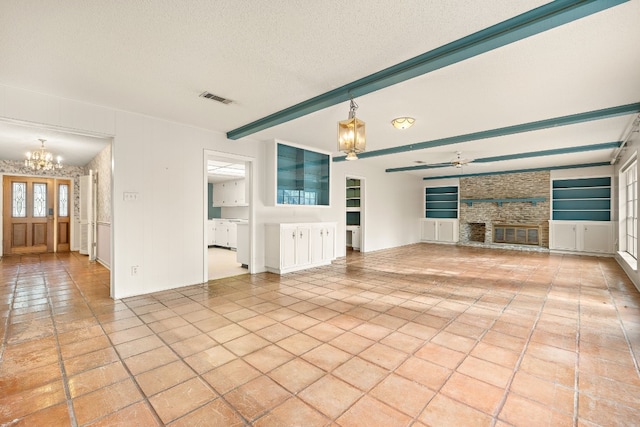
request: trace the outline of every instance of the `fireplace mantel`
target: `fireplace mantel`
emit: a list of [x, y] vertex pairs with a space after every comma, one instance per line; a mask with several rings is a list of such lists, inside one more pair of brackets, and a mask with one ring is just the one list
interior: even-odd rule
[[546, 198], [497, 198], [495, 199], [461, 199], [460, 202], [465, 203], [469, 206], [471, 206], [475, 203], [497, 203], [500, 207], [503, 203], [518, 202], [525, 202], [523, 203], [530, 202], [535, 206], [538, 202], [543, 202], [547, 200]]

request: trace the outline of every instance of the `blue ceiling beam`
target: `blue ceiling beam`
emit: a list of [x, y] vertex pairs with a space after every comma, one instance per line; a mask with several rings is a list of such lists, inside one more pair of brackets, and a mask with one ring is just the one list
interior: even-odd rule
[[[640, 112], [640, 102], [597, 110], [521, 124], [500, 128], [461, 135], [417, 143], [361, 153], [358, 154], [358, 158], [363, 158], [381, 156], [425, 149], [477, 140], [497, 137], [567, 125], [615, 117], [617, 116], [636, 113]], [[345, 161], [345, 156], [332, 158], [334, 162]]]
[[[588, 145], [538, 151], [482, 158], [473, 159], [473, 163], [486, 163], [527, 158], [548, 156], [600, 150], [615, 149], [621, 146], [622, 142], [619, 141], [615, 142], [611, 142]], [[385, 169], [386, 172], [396, 172], [450, 167], [452, 163], [439, 163], [432, 165], [421, 165], [393, 168]]]
[[601, 166], [610, 166], [610, 162], [598, 162], [596, 163], [570, 165], [547, 167], [524, 169], [491, 172], [467, 174], [448, 175], [429, 177], [424, 177], [423, 180], [432, 180], [450, 178], [459, 178], [481, 176], [499, 175], [516, 173], [520, 173], [544, 171], [557, 170], [581, 168]]
[[335, 89], [282, 110], [230, 131], [226, 133], [228, 139], [235, 140], [340, 103], [393, 85], [467, 59], [509, 44], [626, 2], [629, 0], [556, 0], [470, 35]]

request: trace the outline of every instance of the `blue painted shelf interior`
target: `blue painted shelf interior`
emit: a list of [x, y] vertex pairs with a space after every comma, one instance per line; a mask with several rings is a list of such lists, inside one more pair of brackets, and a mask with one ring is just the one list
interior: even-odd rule
[[360, 226], [360, 220], [361, 194], [360, 179], [348, 178], [346, 180], [346, 206], [347, 210], [346, 215], [346, 225]]
[[454, 219], [458, 218], [458, 186], [444, 186], [440, 187], [425, 187], [425, 218], [447, 218]]
[[553, 180], [552, 188], [553, 199], [552, 208], [552, 216], [553, 220], [569, 220], [610, 221], [611, 217], [611, 177], [599, 177], [595, 178]]
[[277, 204], [282, 205], [314, 205], [329, 206], [329, 169], [330, 155], [281, 144], [277, 144]]
[[496, 198], [494, 199], [465, 199], [461, 200], [462, 203], [466, 203], [468, 206], [472, 206], [474, 202], [475, 203], [497, 203], [499, 207], [504, 203], [520, 202], [521, 203], [531, 203], [535, 206], [539, 202], [543, 202], [547, 200], [546, 198]]

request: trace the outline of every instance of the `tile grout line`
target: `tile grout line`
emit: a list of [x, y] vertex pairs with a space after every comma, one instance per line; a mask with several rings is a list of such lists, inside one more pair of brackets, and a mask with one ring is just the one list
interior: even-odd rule
[[[10, 320], [13, 316], [13, 306], [15, 299], [15, 295], [17, 291], [18, 284], [18, 278], [20, 274], [20, 266], [18, 266], [17, 269], [15, 281], [11, 295], [11, 299], [8, 305], [8, 314], [4, 322], [4, 331], [0, 345], [0, 361], [4, 361], [4, 355], [5, 349], [8, 344], [9, 332]], [[3, 263], [4, 258], [0, 256], [0, 263]]]
[[[494, 427], [499, 419], [499, 415], [503, 409], [510, 391], [511, 386], [516, 375], [520, 368], [522, 362], [538, 323], [548, 299], [549, 292], [553, 287], [553, 278], [548, 287], [542, 304], [539, 309], [535, 319], [531, 327], [522, 350], [514, 367], [511, 375], [504, 388], [503, 396], [496, 407], [494, 411], [491, 427]], [[559, 272], [557, 268], [553, 277], [555, 278]]]
[[[217, 397], [213, 400], [220, 399], [226, 403], [232, 411], [238, 415], [244, 423], [250, 425], [250, 424], [243, 415], [238, 412], [236, 408], [227, 401], [222, 394], [218, 393], [192, 366], [188, 364], [180, 354], [163, 338], [157, 333], [150, 328], [155, 336], [177, 357], [179, 361], [183, 362], [186, 367], [194, 373], [196, 378], [200, 379], [207, 389], [213, 392]], [[161, 425], [165, 425], [151, 404], [149, 400], [152, 396], [147, 396], [146, 394], [141, 388], [136, 377], [131, 372], [117, 350], [116, 351], [120, 359], [139, 390], [151, 408], [154, 414], [160, 422]], [[196, 411], [210, 403], [209, 400], [201, 405], [194, 408], [175, 419], [170, 421], [172, 423]], [[156, 303], [161, 304], [166, 309], [172, 311], [175, 315], [175, 317], [183, 318], [183, 315], [178, 314], [170, 307], [156, 297], [152, 296]], [[135, 311], [135, 307], [131, 308], [125, 301], [121, 300], [147, 328], [149, 328], [148, 323], [141, 319], [139, 314]], [[209, 307], [204, 306], [201, 302], [197, 301], [177, 290], [176, 291], [189, 300], [196, 303], [213, 312]], [[154, 396], [171, 389], [183, 383], [181, 382], [161, 391], [157, 392]], [[195, 326], [194, 326], [192, 322], [187, 322], [205, 335], [207, 334]], [[149, 372], [162, 366], [166, 366], [167, 364], [139, 373]], [[203, 286], [207, 284], [198, 284], [197, 286]], [[176, 341], [179, 342], [184, 340]]]
[[583, 290], [582, 281], [580, 281], [578, 297], [578, 305], [577, 328], [575, 340], [575, 344], [576, 358], [574, 366], [574, 387], [573, 418], [572, 416], [573, 423], [573, 427], [577, 427], [579, 418], [579, 405], [580, 363], [580, 339], [581, 335], [582, 299]]
[[[113, 348], [118, 357], [119, 361], [143, 397], [146, 405], [150, 410], [155, 419], [159, 422], [159, 425], [164, 425], [145, 395], [140, 388], [134, 377], [124, 362], [111, 339], [102, 324], [88, 300], [82, 289], [78, 286], [77, 282], [65, 264], [63, 263], [65, 266], [65, 270], [75, 286], [92, 315], [107, 339], [111, 348]], [[96, 419], [90, 421], [90, 423], [96, 422], [107, 417], [113, 413], [110, 413]], [[139, 402], [137, 401], [120, 408], [118, 411], [125, 409]], [[69, 394], [69, 405], [73, 408], [73, 399], [71, 399]], [[98, 390], [92, 390], [91, 392], [85, 393], [88, 394], [92, 393]], [[121, 380], [112, 384], [116, 384], [125, 380]], [[65, 389], [67, 386], [67, 380], [65, 380]], [[59, 351], [60, 357], [62, 357], [60, 350]], [[118, 301], [113, 299], [114, 303]], [[74, 414], [74, 422], [75, 420], [75, 412]]]
[[[69, 386], [67, 373], [64, 364], [56, 321], [55, 320], [55, 313], [51, 295], [51, 291], [50, 286], [43, 268], [41, 268], [41, 272], [46, 290], [47, 294], [47, 302], [49, 307], [51, 320], [53, 329], [53, 334], [55, 338], [57, 356], [64, 391], [66, 399], [67, 407], [72, 427], [77, 427], [78, 425], [72, 398]], [[75, 287], [77, 288], [76, 282], [65, 267], [65, 273], [73, 282]], [[42, 262], [40, 256], [38, 256], [41, 264]], [[55, 256], [57, 260], [57, 255], [55, 255]]]

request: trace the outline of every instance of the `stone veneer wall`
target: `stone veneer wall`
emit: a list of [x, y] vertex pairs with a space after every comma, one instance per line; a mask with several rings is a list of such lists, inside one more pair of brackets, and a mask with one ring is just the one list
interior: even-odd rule
[[471, 206], [460, 202], [460, 243], [469, 243], [469, 228], [468, 223], [486, 223], [486, 234], [485, 245], [494, 246], [503, 246], [499, 244], [493, 244], [493, 223], [528, 224], [539, 224], [541, 228], [541, 247], [548, 248], [549, 244], [550, 192], [550, 172], [546, 171], [534, 172], [468, 177], [460, 177], [460, 199], [532, 198], [537, 197], [547, 198], [545, 202], [538, 202], [535, 206], [529, 202], [523, 202], [503, 203], [501, 207], [496, 203], [475, 203]]

